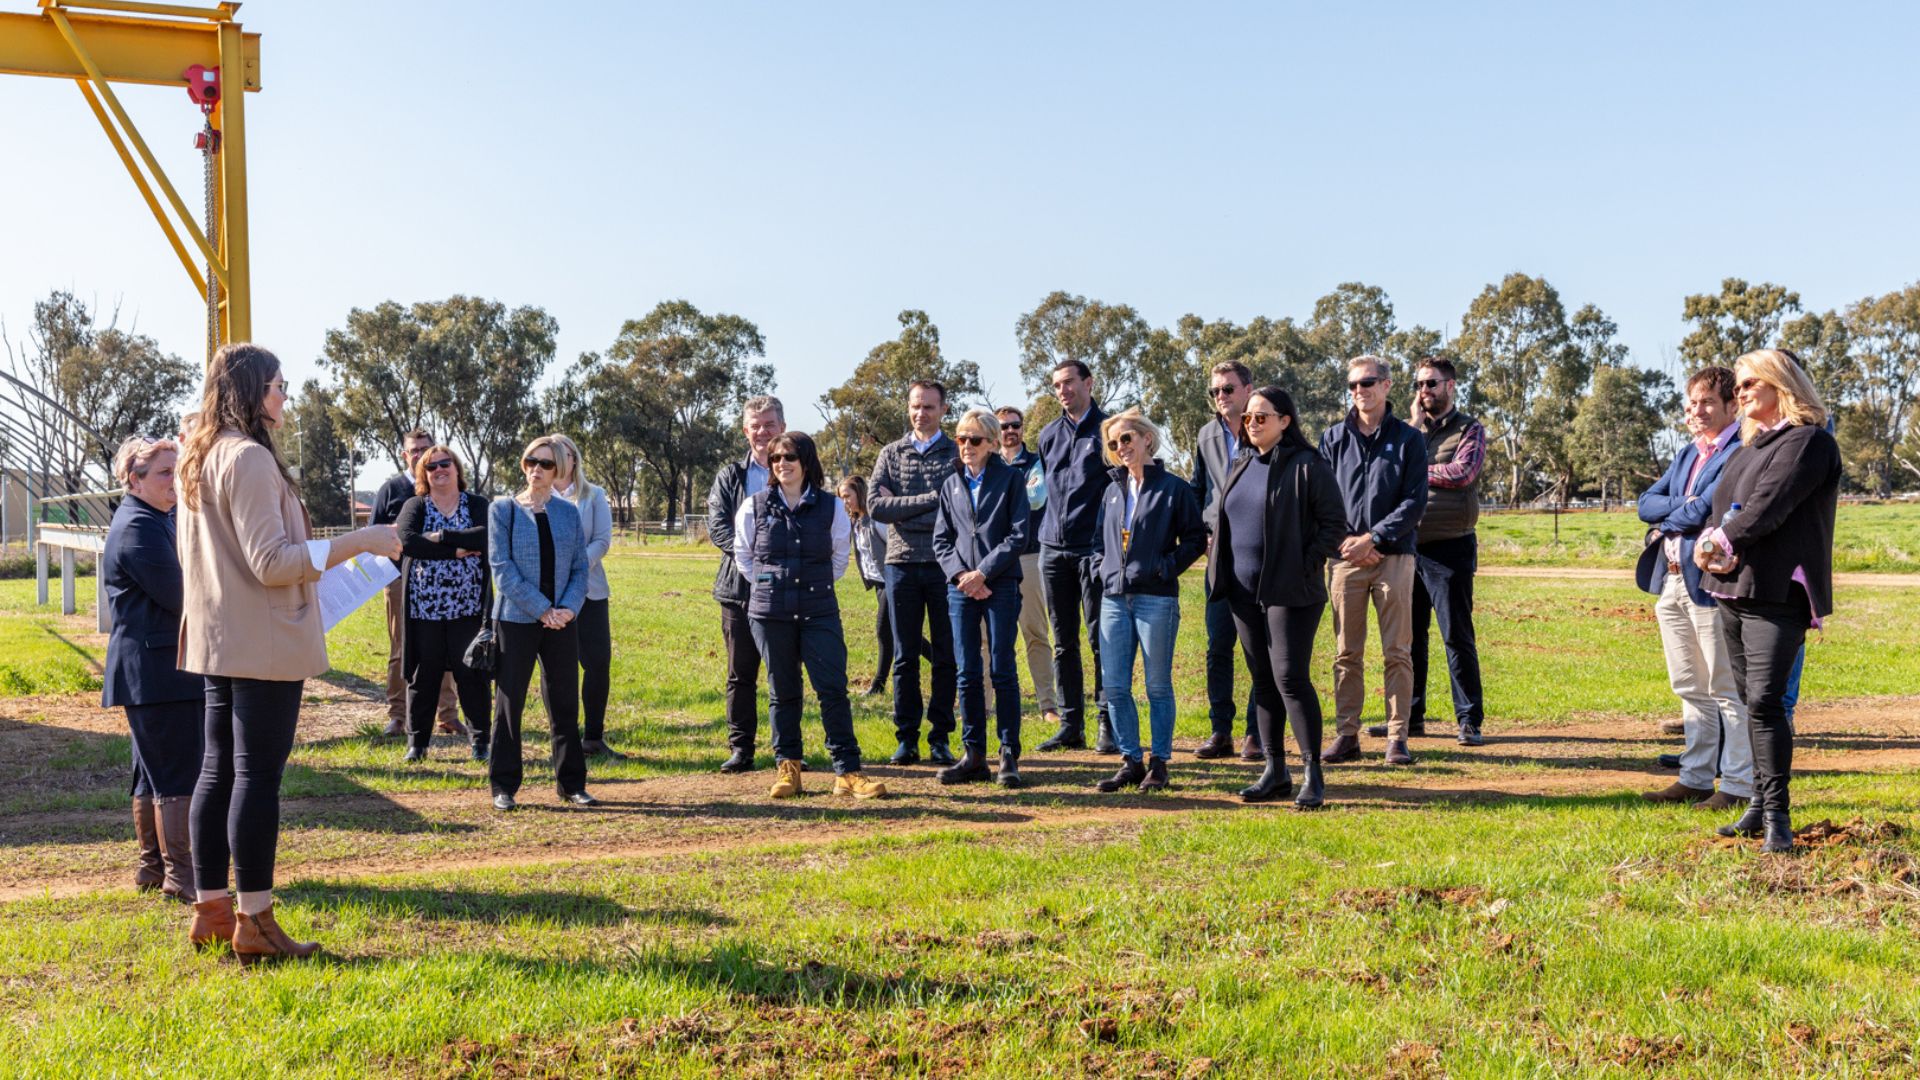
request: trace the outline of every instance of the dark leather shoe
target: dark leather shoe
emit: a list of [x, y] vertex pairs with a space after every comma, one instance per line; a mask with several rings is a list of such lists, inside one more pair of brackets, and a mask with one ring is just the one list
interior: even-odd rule
[[1231, 757], [1236, 754], [1236, 749], [1230, 735], [1216, 733], [1199, 745], [1194, 752], [1195, 757], [1202, 760], [1215, 760]]
[[516, 810], [516, 804], [514, 796], [500, 792], [492, 797], [492, 805], [497, 811], [508, 812]]
[[614, 761], [627, 760], [627, 755], [611, 747], [603, 740], [590, 740], [583, 743], [583, 750], [587, 756]]
[[1485, 740], [1479, 728], [1474, 726], [1462, 726], [1459, 730], [1457, 737], [1458, 746], [1477, 747], [1484, 745]]
[[864, 696], [871, 697], [878, 697], [886, 694], [888, 689], [887, 681], [883, 679], [875, 679], [864, 692]]
[[[1380, 738], [1388, 738], [1390, 731], [1389, 726], [1385, 724], [1371, 725], [1366, 730], [1366, 734], [1371, 737]], [[1408, 729], [1409, 737], [1423, 737], [1427, 734], [1424, 721], [1411, 722]]]
[[1337, 736], [1332, 745], [1321, 758], [1324, 764], [1336, 764], [1357, 760], [1362, 753], [1358, 736]]
[[1168, 764], [1165, 759], [1150, 755], [1147, 762], [1146, 775], [1139, 784], [1138, 791], [1143, 794], [1166, 789], [1169, 785]]
[[1410, 766], [1416, 761], [1411, 754], [1405, 740], [1396, 740], [1390, 742], [1384, 757], [1385, 764], [1392, 766]]
[[946, 742], [930, 742], [926, 759], [929, 765], [940, 767], [953, 767], [957, 762]]
[[1305, 757], [1302, 784], [1295, 798], [1296, 809], [1307, 810], [1320, 809], [1324, 804], [1324, 779], [1320, 758], [1310, 755]]
[[566, 803], [580, 807], [590, 807], [599, 805], [599, 800], [583, 790], [564, 795], [563, 798]]
[[1109, 755], [1119, 753], [1118, 747], [1114, 739], [1110, 721], [1103, 716], [1099, 722], [1095, 750], [1097, 754]]
[[490, 757], [490, 748], [488, 744], [474, 745], [471, 752], [473, 761], [477, 763], [485, 763], [489, 761]]
[[1791, 852], [1794, 846], [1794, 836], [1788, 811], [1770, 811], [1764, 813], [1764, 839], [1759, 851], [1764, 854], [1781, 854]]
[[1646, 801], [1656, 803], [1695, 803], [1712, 796], [1714, 792], [1710, 789], [1701, 789], [1690, 787], [1677, 781], [1660, 791], [1642, 793], [1642, 798]]
[[1715, 811], [1725, 811], [1749, 802], [1751, 798], [1732, 796], [1723, 790], [1715, 793], [1710, 797], [1702, 801], [1692, 804], [1692, 809]]
[[1662, 754], [1657, 757], [1657, 766], [1663, 769], [1678, 770], [1681, 766], [1681, 756], [1676, 754]]
[[960, 761], [940, 770], [936, 775], [937, 781], [943, 785], [952, 785], [987, 781], [993, 778], [993, 773], [982, 752], [968, 747]]
[[1239, 752], [1241, 760], [1251, 762], [1263, 761], [1265, 757], [1264, 750], [1257, 736], [1247, 735], [1241, 741]]
[[1017, 789], [1024, 786], [1024, 782], [1018, 770], [1018, 759], [1017, 755], [1003, 753], [1000, 759], [999, 768], [995, 776], [995, 780], [1000, 787], [1007, 789]]
[[1241, 790], [1238, 795], [1245, 803], [1262, 803], [1284, 798], [1294, 793], [1291, 777], [1284, 763], [1276, 759], [1268, 759], [1264, 773], [1251, 785]]
[[1107, 793], [1117, 792], [1124, 788], [1136, 786], [1148, 775], [1145, 768], [1138, 759], [1123, 758], [1120, 768], [1112, 777], [1098, 782], [1096, 786], [1099, 791]]
[[921, 759], [916, 743], [902, 741], [897, 746], [896, 750], [889, 759], [890, 764], [896, 766], [911, 766], [919, 763]]
[[727, 759], [720, 767], [721, 773], [736, 774], [753, 771], [755, 767], [753, 748], [735, 749]]
[[427, 760], [427, 748], [416, 746], [410, 746], [403, 756], [403, 763], [415, 763]]
[[1054, 752], [1064, 750], [1085, 750], [1086, 746], [1083, 729], [1063, 722], [1054, 735], [1039, 745], [1038, 749], [1043, 752]]
[[1752, 838], [1761, 836], [1764, 830], [1764, 815], [1756, 800], [1750, 802], [1748, 808], [1736, 822], [1717, 828], [1716, 833], [1720, 836], [1730, 838], [1742, 837]]

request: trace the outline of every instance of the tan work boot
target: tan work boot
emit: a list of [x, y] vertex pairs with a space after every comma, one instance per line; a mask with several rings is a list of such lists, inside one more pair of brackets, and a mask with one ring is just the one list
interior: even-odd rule
[[154, 802], [150, 797], [136, 797], [132, 801], [132, 811], [139, 856], [134, 882], [137, 889], [143, 893], [160, 889], [165, 879], [164, 866]]
[[267, 910], [255, 915], [239, 914], [232, 942], [235, 955], [245, 964], [272, 958], [306, 958], [319, 951], [319, 943], [295, 941], [278, 926], [271, 905]]
[[190, 930], [190, 941], [197, 948], [205, 948], [217, 941], [232, 942], [236, 931], [235, 899], [229, 894], [214, 900], [199, 901], [194, 904], [194, 917]]
[[789, 759], [777, 762], [777, 777], [769, 792], [769, 796], [776, 799], [797, 797], [803, 794], [801, 761]]
[[836, 777], [832, 794], [839, 796], [851, 796], [857, 799], [869, 799], [883, 797], [888, 793], [884, 783], [868, 779], [861, 772], [850, 772]]

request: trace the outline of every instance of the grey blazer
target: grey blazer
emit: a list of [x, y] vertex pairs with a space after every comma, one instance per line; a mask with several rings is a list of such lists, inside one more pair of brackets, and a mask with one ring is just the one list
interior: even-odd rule
[[554, 572], [556, 597], [549, 598], [540, 592], [540, 550], [538, 526], [534, 516], [511, 496], [501, 496], [489, 506], [488, 557], [495, 582], [495, 614], [499, 620], [520, 623], [537, 623], [550, 607], [565, 608], [577, 614], [587, 595], [587, 557], [579, 510], [570, 500], [557, 496], [549, 498], [546, 508], [554, 543]]

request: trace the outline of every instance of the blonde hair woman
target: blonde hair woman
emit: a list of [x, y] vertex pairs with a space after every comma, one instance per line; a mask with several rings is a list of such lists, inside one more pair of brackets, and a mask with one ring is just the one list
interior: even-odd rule
[[578, 616], [583, 716], [583, 748], [588, 755], [621, 761], [625, 756], [605, 742], [605, 721], [609, 698], [612, 647], [609, 608], [610, 590], [603, 561], [610, 547], [613, 532], [610, 502], [604, 489], [585, 478], [583, 457], [577, 444], [565, 434], [548, 436], [563, 453], [554, 485], [556, 491], [573, 501], [580, 514], [588, 567], [586, 594]]
[[[398, 536], [392, 525], [368, 526], [330, 541], [312, 540], [309, 519], [273, 441], [287, 401], [285, 376], [275, 355], [257, 344], [232, 343], [219, 348], [208, 367], [201, 409], [180, 456], [178, 541], [184, 600], [181, 612], [179, 667], [205, 676], [205, 755], [189, 813], [198, 900], [190, 936], [196, 946], [226, 937], [243, 961], [268, 956], [306, 957], [319, 946], [295, 941], [276, 924], [272, 892], [278, 833], [280, 781], [295, 735], [304, 682], [329, 670], [315, 584], [325, 569], [364, 552], [399, 558]], [[238, 922], [228, 884], [229, 864], [238, 894]]]
[[1718, 830], [1722, 836], [1764, 836], [1762, 852], [1783, 853], [1793, 848], [1789, 788], [1794, 733], [1785, 702], [1792, 670], [1808, 630], [1833, 612], [1832, 547], [1841, 462], [1836, 442], [1824, 426], [1828, 414], [1793, 353], [1775, 349], [1745, 353], [1735, 364], [1736, 397], [1743, 413], [1741, 450], [1729, 458], [1713, 495], [1712, 527], [1703, 533], [1694, 555], [1703, 572], [1701, 587], [1719, 599], [1719, 624], [1749, 716], [1755, 795], [1741, 819]]

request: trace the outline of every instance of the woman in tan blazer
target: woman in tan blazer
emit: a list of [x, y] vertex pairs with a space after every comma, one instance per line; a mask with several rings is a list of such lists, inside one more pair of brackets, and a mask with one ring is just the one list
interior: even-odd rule
[[[178, 542], [184, 589], [178, 656], [181, 669], [204, 675], [206, 690], [205, 758], [189, 811], [198, 900], [190, 936], [196, 946], [227, 938], [240, 959], [312, 955], [318, 945], [293, 941], [278, 927], [271, 910], [281, 774], [293, 743], [304, 681], [329, 669], [315, 584], [324, 569], [366, 552], [397, 558], [401, 549], [393, 525], [371, 526], [330, 541], [311, 541], [310, 522], [272, 440], [288, 398], [278, 358], [257, 344], [233, 343], [219, 348], [208, 368], [202, 403], [179, 460]], [[229, 864], [238, 893], [238, 920], [228, 881]]]

